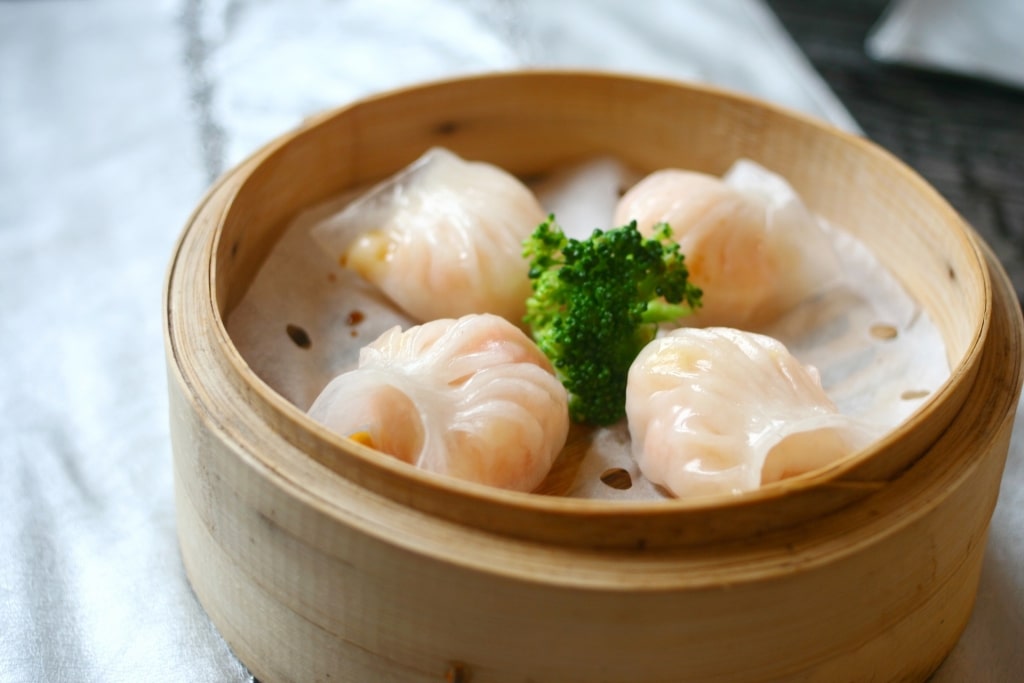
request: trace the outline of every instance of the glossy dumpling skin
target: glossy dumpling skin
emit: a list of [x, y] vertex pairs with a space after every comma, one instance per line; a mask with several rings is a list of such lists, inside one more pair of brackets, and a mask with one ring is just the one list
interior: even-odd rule
[[771, 337], [729, 328], [679, 328], [651, 342], [642, 350], [628, 373], [626, 410], [633, 454], [646, 478], [680, 498], [741, 493], [768, 483], [814, 470], [842, 458], [865, 443], [865, 436], [851, 420], [840, 414], [822, 388], [816, 369], [800, 364], [781, 343]]
[[615, 225], [636, 221], [642, 233], [649, 235], [656, 224], [667, 221], [686, 258], [692, 281], [704, 290], [702, 307], [685, 322], [691, 326], [727, 326], [754, 330], [771, 322], [798, 303], [822, 289], [836, 274], [838, 264], [816, 221], [783, 180], [748, 161], [738, 183], [729, 183], [712, 175], [670, 168], [652, 173], [627, 191], [616, 206]]
[[313, 238], [342, 264], [375, 285], [415, 320], [422, 321], [488, 312], [518, 323], [525, 312], [525, 301], [531, 292], [527, 265], [522, 256], [522, 243], [546, 216], [534, 195], [523, 183], [500, 168], [487, 163], [466, 161], [445, 149], [434, 148], [403, 171], [351, 204], [337, 217], [314, 228]]
[[544, 479], [565, 443], [569, 425], [566, 393], [540, 349], [518, 328], [497, 315], [475, 314], [456, 319], [439, 319], [403, 331], [394, 327], [361, 350], [358, 367], [333, 379], [311, 406], [309, 415], [334, 430], [420, 468], [466, 480], [519, 491], [531, 491]]

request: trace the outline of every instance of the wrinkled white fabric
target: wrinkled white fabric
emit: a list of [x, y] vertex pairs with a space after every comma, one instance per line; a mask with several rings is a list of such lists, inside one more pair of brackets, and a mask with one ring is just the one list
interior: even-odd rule
[[[0, 681], [245, 681], [251, 679], [203, 614], [188, 585], [176, 546], [160, 295], [164, 274], [181, 227], [211, 180], [264, 142], [319, 110], [386, 88], [442, 76], [534, 65], [587, 66], [702, 80], [749, 92], [856, 130], [856, 126], [762, 4], [755, 0], [650, 2], [511, 0], [350, 0], [346, 2], [262, 0], [40, 0], [0, 3], [0, 496]], [[938, 675], [941, 681], [1004, 681], [1024, 668], [1019, 643], [1024, 635], [1024, 459], [1019, 438], [1014, 444], [990, 538], [979, 599], [970, 627]]]
[[871, 56], [881, 61], [898, 63], [995, 81], [1013, 87], [1024, 88], [1024, 43], [1021, 39], [1021, 31], [1024, 26], [1024, 4], [1018, 0], [898, 0], [893, 2], [868, 36], [865, 47]]
[[130, 3], [41, 2], [0, 4], [0, 417], [0, 679], [6, 683], [53, 681], [244, 681], [247, 676], [200, 609], [184, 576], [176, 540], [160, 306], [162, 279], [178, 233], [207, 183], [191, 111], [190, 92], [177, 8]]

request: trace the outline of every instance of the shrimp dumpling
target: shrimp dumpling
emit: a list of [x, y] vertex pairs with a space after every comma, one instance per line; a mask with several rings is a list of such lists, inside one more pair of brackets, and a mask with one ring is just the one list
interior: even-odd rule
[[518, 323], [525, 312], [525, 301], [531, 292], [527, 265], [522, 256], [522, 242], [547, 217], [533, 193], [515, 177], [491, 164], [467, 161], [446, 150], [435, 147], [407, 168], [348, 206], [341, 213], [313, 228], [313, 238], [343, 265], [367, 279], [416, 321], [458, 317], [472, 313], [493, 313]]
[[840, 414], [822, 388], [817, 370], [796, 360], [780, 342], [768, 336], [727, 328], [679, 328], [647, 344], [634, 362], [628, 374], [626, 409], [632, 452], [646, 478], [681, 498], [720, 494], [735, 494], [755, 489], [761, 485], [817, 469], [835, 461], [866, 444], [867, 435], [849, 418]]
[[667, 168], [645, 177], [623, 195], [616, 207], [615, 224], [620, 225], [636, 220], [641, 233], [649, 236], [658, 223], [668, 223], [686, 258], [692, 281], [704, 291], [702, 307], [686, 320], [689, 326], [727, 326], [754, 330], [768, 324], [801, 301], [824, 288], [836, 275], [839, 264], [820, 226], [783, 179], [748, 161], [722, 179], [698, 172]]
[[419, 468], [501, 488], [530, 492], [543, 480], [566, 441], [569, 425], [566, 391], [554, 375], [548, 359], [521, 330], [504, 319], [490, 314], [473, 314], [457, 319], [440, 319], [402, 331], [396, 326], [362, 349], [357, 368], [332, 379], [309, 409], [309, 415], [333, 430]]

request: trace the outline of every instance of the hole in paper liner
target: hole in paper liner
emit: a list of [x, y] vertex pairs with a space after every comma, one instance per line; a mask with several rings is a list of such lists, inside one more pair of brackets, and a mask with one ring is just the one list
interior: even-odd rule
[[601, 481], [609, 487], [620, 490], [627, 490], [631, 488], [633, 484], [632, 479], [628, 471], [622, 468], [615, 467], [605, 470], [600, 476]]
[[306, 330], [299, 326], [292, 324], [286, 324], [286, 332], [292, 341], [299, 347], [303, 349], [310, 349], [312, 342]]

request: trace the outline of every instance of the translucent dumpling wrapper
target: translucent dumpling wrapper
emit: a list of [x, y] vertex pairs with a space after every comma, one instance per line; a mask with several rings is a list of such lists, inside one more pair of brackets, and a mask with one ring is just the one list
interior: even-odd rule
[[787, 183], [749, 160], [739, 163], [723, 178], [688, 170], [668, 169], [653, 172], [628, 190], [617, 204], [614, 221], [617, 226], [636, 220], [642, 233], [649, 236], [657, 224], [667, 222], [685, 254], [692, 281], [704, 291], [702, 307], [685, 321], [689, 326], [726, 326], [747, 329], [759, 329], [836, 281], [841, 271], [839, 262], [819, 223]]
[[626, 408], [632, 453], [645, 477], [680, 498], [741, 493], [775, 481], [825, 467], [866, 445], [874, 435], [854, 420], [839, 413], [822, 388], [817, 371], [794, 358], [782, 343], [768, 336], [729, 328], [678, 328], [654, 340], [643, 349], [631, 367], [628, 378]]
[[526, 261], [522, 258], [522, 243], [547, 216], [530, 190], [514, 176], [491, 164], [467, 161], [447, 150], [435, 147], [402, 171], [354, 201], [333, 218], [316, 225], [312, 234], [317, 243], [339, 262], [372, 283], [418, 322], [488, 312], [518, 323], [525, 312], [525, 301], [531, 291]]
[[545, 356], [521, 330], [499, 316], [486, 314], [436, 320], [403, 331], [396, 326], [362, 349], [357, 368], [333, 378], [310, 407], [309, 415], [334, 431], [425, 470], [507, 489], [531, 491], [543, 480], [566, 441], [569, 425], [566, 393]]

